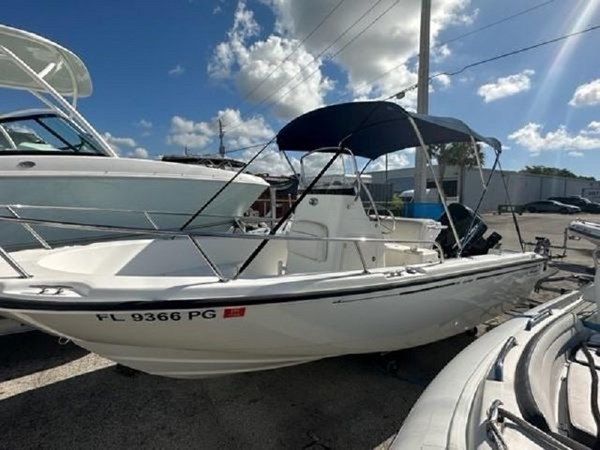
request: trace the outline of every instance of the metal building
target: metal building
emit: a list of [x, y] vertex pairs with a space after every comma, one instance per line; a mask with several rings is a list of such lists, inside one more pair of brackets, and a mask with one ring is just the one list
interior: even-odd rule
[[[509, 202], [500, 172], [496, 171], [493, 176], [487, 193], [480, 208], [480, 212], [489, 212], [497, 210], [498, 205], [509, 204], [519, 205], [556, 196], [582, 195], [584, 189], [600, 189], [600, 181], [593, 181], [574, 178], [532, 174], [510, 171], [504, 171], [504, 180], [508, 188]], [[462, 203], [472, 208], [476, 207], [482, 193], [482, 175], [486, 181], [492, 170], [484, 168], [481, 173], [478, 168], [462, 168], [450, 166], [446, 168], [444, 176], [444, 190], [448, 198]], [[390, 192], [399, 194], [403, 191], [414, 188], [414, 168], [399, 169], [386, 171], [369, 172], [372, 178], [372, 190], [377, 201], [383, 202], [389, 200]], [[435, 187], [432, 175], [427, 180], [427, 188]]]

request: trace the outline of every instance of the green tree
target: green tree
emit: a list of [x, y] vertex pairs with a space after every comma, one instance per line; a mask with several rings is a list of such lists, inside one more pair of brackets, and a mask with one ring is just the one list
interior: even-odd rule
[[392, 197], [389, 205], [389, 209], [391, 210], [393, 214], [398, 216], [403, 214], [402, 213], [403, 207], [403, 202], [399, 194], [395, 193], [394, 193]]
[[[430, 157], [436, 159], [438, 166], [438, 176], [441, 187], [443, 185], [445, 173], [448, 166], [458, 166], [461, 170], [464, 168], [469, 168], [477, 166], [477, 158], [473, 146], [470, 142], [457, 142], [457, 143], [429, 145], [428, 150]], [[483, 165], [485, 160], [485, 155], [480, 144], [476, 143], [476, 149], [481, 165]]]
[[567, 169], [561, 168], [549, 167], [541, 165], [534, 165], [530, 166], [528, 165], [519, 172], [523, 173], [527, 173], [541, 175], [557, 176], [569, 178], [573, 178], [584, 179], [588, 180], [595, 181], [595, 178], [593, 177], [580, 176], [574, 173]]

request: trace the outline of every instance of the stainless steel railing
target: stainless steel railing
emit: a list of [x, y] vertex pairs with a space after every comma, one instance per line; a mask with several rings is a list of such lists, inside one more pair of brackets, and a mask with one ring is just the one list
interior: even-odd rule
[[[33, 229], [32, 225], [46, 226], [55, 228], [88, 231], [98, 231], [129, 235], [150, 236], [165, 239], [177, 237], [185, 237], [189, 239], [213, 273], [221, 281], [230, 281], [223, 274], [198, 242], [198, 238], [218, 238], [262, 240], [305, 241], [340, 242], [353, 243], [357, 251], [364, 273], [369, 273], [369, 269], [360, 244], [367, 243], [392, 243], [416, 245], [431, 245], [438, 251], [439, 259], [436, 264], [444, 262], [444, 255], [441, 247], [435, 240], [418, 240], [353, 237], [328, 237], [304, 236], [285, 234], [265, 234], [247, 233], [215, 232], [189, 229], [184, 231], [178, 230], [158, 229], [153, 221], [148, 217], [149, 213], [163, 213], [154, 211], [130, 210], [116, 210], [97, 208], [59, 207], [20, 205], [0, 205], [0, 208], [4, 208], [11, 212], [12, 217], [0, 216], [0, 222], [21, 224], [46, 249], [51, 249], [50, 245]], [[127, 227], [111, 225], [93, 225], [73, 222], [25, 218], [21, 217], [14, 211], [19, 208], [28, 208], [50, 210], [97, 211], [114, 211], [143, 214], [152, 228]], [[0, 258], [4, 259], [12, 269], [18, 273], [20, 278], [28, 278], [32, 277], [13, 257], [0, 246]], [[235, 279], [239, 276], [239, 272], [230, 279]], [[245, 217], [237, 219], [248, 219]]]

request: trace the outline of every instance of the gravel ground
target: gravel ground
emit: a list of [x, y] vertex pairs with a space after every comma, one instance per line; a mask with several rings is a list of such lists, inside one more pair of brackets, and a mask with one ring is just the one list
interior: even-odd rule
[[[476, 337], [464, 334], [426, 346], [383, 355], [365, 355], [334, 358], [290, 368], [204, 380], [172, 380], [124, 370], [104, 359], [70, 344], [60, 346], [56, 338], [36, 332], [0, 337], [0, 449], [43, 448], [117, 448], [290, 449], [363, 449], [382, 447], [395, 433], [425, 387], [449, 361]], [[562, 244], [562, 232], [572, 217], [525, 214], [519, 217], [525, 240], [532, 241], [536, 235], [546, 235], [556, 244]], [[570, 250], [567, 258], [556, 262], [557, 277], [573, 273], [586, 273], [591, 264], [591, 246], [583, 241], [569, 241]], [[518, 248], [510, 215], [489, 215], [484, 217], [489, 227], [504, 235], [504, 248]], [[553, 283], [554, 290], [534, 293], [523, 309], [534, 306], [556, 296], [559, 289], [573, 289], [577, 284], [571, 280]], [[481, 333], [503, 321], [516, 311], [510, 312], [478, 327]]]

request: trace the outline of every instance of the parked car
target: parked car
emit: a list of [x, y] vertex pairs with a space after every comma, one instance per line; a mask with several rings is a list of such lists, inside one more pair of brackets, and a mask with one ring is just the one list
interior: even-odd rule
[[600, 213], [600, 203], [593, 202], [586, 198], [581, 196], [569, 196], [567, 197], [550, 197], [549, 200], [557, 201], [565, 204], [579, 207], [583, 212], [592, 213]]
[[574, 206], [566, 204], [553, 200], [546, 200], [542, 201], [537, 201], [528, 203], [522, 206], [522, 212], [524, 211], [534, 213], [552, 213], [573, 214], [581, 212], [581, 208]]

